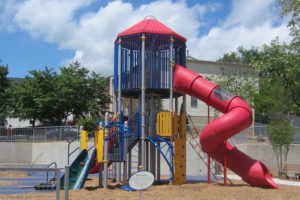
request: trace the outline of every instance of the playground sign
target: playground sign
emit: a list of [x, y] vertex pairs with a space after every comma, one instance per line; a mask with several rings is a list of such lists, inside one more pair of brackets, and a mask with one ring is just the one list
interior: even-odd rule
[[135, 190], [142, 190], [146, 189], [152, 185], [154, 181], [154, 177], [153, 174], [147, 171], [139, 171], [131, 176], [129, 180], [129, 186]]

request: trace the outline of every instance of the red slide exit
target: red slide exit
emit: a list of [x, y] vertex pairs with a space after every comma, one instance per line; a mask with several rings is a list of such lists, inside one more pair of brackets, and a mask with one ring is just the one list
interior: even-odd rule
[[252, 124], [252, 112], [251, 108], [244, 100], [237, 96], [233, 95], [221, 90], [217, 85], [203, 78], [198, 74], [179, 65], [175, 65], [174, 78], [174, 89], [179, 92], [188, 94], [198, 98], [223, 113], [224, 115], [210, 122], [202, 131], [200, 135], [200, 141], [202, 150], [208, 154], [214, 159], [221, 163], [223, 163], [226, 154], [227, 163], [227, 167], [241, 177], [246, 182], [253, 186], [277, 189], [278, 187], [274, 182], [270, 173], [266, 166], [259, 161], [253, 159], [236, 148], [226, 141], [231, 137], [237, 134], [248, 127]]

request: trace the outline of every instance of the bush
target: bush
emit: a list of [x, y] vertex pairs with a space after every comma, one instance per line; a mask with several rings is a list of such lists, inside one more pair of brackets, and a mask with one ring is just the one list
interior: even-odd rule
[[79, 121], [79, 125], [84, 127], [82, 128], [87, 131], [89, 133], [90, 133], [96, 130], [96, 123], [94, 122], [98, 121], [92, 117], [84, 117], [86, 118], [81, 118]]
[[271, 143], [276, 156], [277, 163], [278, 169], [278, 175], [285, 173], [286, 175], [286, 172], [284, 166], [286, 162], [291, 143], [293, 142], [295, 134], [295, 128], [286, 120], [281, 120], [272, 121], [270, 125], [268, 125], [267, 129], [270, 143]]

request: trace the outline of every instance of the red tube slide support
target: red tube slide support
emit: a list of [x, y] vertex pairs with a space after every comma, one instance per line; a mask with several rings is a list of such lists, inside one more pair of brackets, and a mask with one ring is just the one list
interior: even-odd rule
[[236, 148], [226, 141], [231, 137], [237, 134], [248, 127], [252, 124], [252, 109], [244, 100], [237, 96], [231, 95], [223, 91], [215, 84], [203, 78], [197, 73], [194, 72], [179, 65], [175, 65], [174, 78], [174, 89], [178, 92], [185, 93], [198, 98], [223, 113], [225, 114], [212, 121], [202, 129], [200, 136], [200, 141], [202, 149], [205, 152], [220, 163], [224, 163], [225, 155], [227, 160], [227, 167], [238, 175], [246, 182], [253, 186], [277, 189], [278, 187], [274, 182], [270, 173], [266, 166], [259, 161], [253, 159]]

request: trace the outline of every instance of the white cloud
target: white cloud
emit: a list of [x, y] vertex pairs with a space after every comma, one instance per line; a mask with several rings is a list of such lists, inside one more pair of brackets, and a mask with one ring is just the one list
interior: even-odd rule
[[1, 12], [0, 19], [0, 31], [2, 30], [9, 31], [13, 31], [14, 29], [14, 27], [12, 23], [11, 24], [11, 19], [17, 11], [19, 7], [19, 2], [16, 0], [4, 0], [0, 1], [0, 14]]
[[111, 2], [104, 6], [93, 12], [85, 13], [75, 17], [78, 11], [90, 5], [94, 0], [74, 0], [70, 1], [54, 0], [35, 0], [19, 1], [14, 8], [11, 4], [6, 4], [10, 0], [5, 0], [6, 3], [0, 3], [0, 10], [5, 6], [6, 14], [5, 22], [10, 17], [15, 25], [22, 30], [28, 32], [32, 37], [41, 38], [46, 41], [57, 44], [64, 49], [70, 49], [75, 51], [73, 59], [61, 61], [66, 64], [71, 61], [77, 60], [81, 62], [92, 70], [105, 75], [110, 75], [113, 71], [113, 43], [118, 33], [138, 22], [148, 15], [152, 15], [165, 24], [188, 39], [188, 47], [192, 56], [203, 59], [208, 59], [212, 60], [221, 57], [223, 54], [240, 46], [250, 47], [267, 43], [276, 36], [278, 35], [284, 40], [288, 39], [288, 31], [284, 25], [277, 27], [273, 27], [272, 24], [278, 18], [272, 12], [272, 6], [275, 0], [234, 0], [232, 11], [220, 26], [216, 26], [211, 28], [207, 35], [199, 37], [199, 31], [205, 23], [203, 17], [206, 13], [218, 11], [223, 6], [219, 4], [196, 4], [192, 7], [188, 7], [185, 0], [172, 2], [171, 0], [155, 1], [150, 3], [135, 7], [130, 3], [126, 3], [119, 0]]
[[240, 26], [234, 27], [230, 29], [223, 29], [219, 27], [215, 27], [211, 29], [207, 35], [198, 40], [196, 38], [196, 45], [191, 45], [191, 52], [192, 56], [202, 59], [213, 60], [219, 59], [225, 53], [236, 50], [240, 46], [247, 48], [256, 47], [260, 46], [264, 44], [269, 44], [271, 40], [277, 36], [284, 41], [289, 41], [290, 37], [285, 24], [275, 28], [266, 22], [265, 24], [251, 28], [248, 28], [244, 26]]
[[287, 23], [286, 20], [278, 26], [272, 25], [279, 21], [279, 11], [275, 9], [275, 0], [233, 0], [233, 6], [230, 13], [220, 26], [213, 27], [209, 30], [208, 34], [200, 38], [196, 37], [192, 38], [188, 42], [188, 46], [193, 57], [206, 60], [215, 60], [221, 58], [224, 53], [236, 50], [240, 45], [246, 48], [257, 47], [265, 44], [269, 44], [271, 40], [278, 36], [281, 41], [290, 41], [289, 31], [286, 27]]
[[257, 26], [262, 25], [267, 22], [269, 23], [273, 20], [278, 16], [277, 13], [271, 12], [273, 11], [273, 7], [276, 1], [274, 0], [233, 0], [233, 6], [231, 12], [227, 18], [223, 25], [226, 27], [229, 27], [241, 25], [248, 27], [253, 27]]

